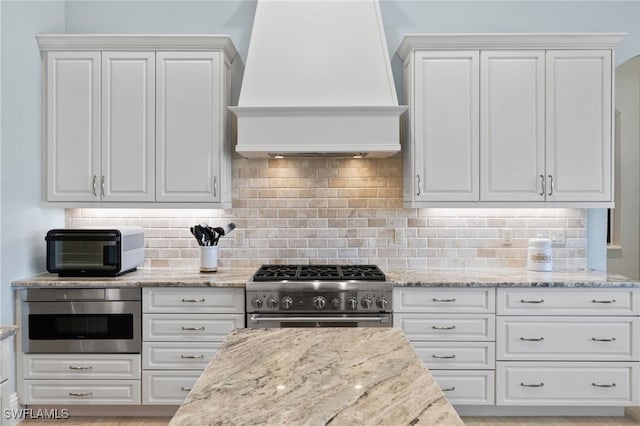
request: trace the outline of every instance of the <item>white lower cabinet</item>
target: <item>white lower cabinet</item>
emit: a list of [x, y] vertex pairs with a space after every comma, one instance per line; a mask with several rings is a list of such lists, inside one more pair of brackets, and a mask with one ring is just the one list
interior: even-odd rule
[[167, 405], [180, 404], [184, 399], [200, 376], [202, 370], [195, 371], [143, 371], [143, 387], [142, 398], [145, 404], [165, 404]]
[[140, 404], [140, 380], [25, 380], [23, 388], [25, 404], [79, 404], [102, 405], [125, 405]]
[[625, 406], [638, 405], [640, 401], [638, 393], [640, 378], [637, 362], [497, 362], [496, 367], [497, 388], [496, 395], [497, 404], [504, 405], [570, 406], [575, 405], [610, 406]]
[[142, 392], [142, 404], [175, 405], [181, 404], [202, 372], [219, 349], [226, 335], [235, 328], [243, 328], [245, 324], [243, 288], [144, 288], [143, 293], [143, 305]]
[[417, 354], [430, 371], [451, 403], [455, 405], [492, 405], [496, 402], [494, 397], [495, 339], [495, 288], [430, 288], [394, 288], [394, 326], [402, 329], [413, 346]]
[[640, 289], [634, 288], [609, 289], [603, 288], [501, 288], [497, 290], [496, 373], [496, 405], [533, 406], [631, 406], [640, 404], [638, 389], [640, 382], [640, 355], [638, 301]]
[[130, 405], [140, 404], [140, 355], [136, 354], [23, 354], [23, 390], [22, 403], [27, 404], [53, 404]]
[[459, 405], [493, 405], [495, 401], [494, 398], [494, 370], [474, 371], [475, 370], [464, 371], [445, 371], [433, 370], [432, 375], [439, 385], [451, 403]]

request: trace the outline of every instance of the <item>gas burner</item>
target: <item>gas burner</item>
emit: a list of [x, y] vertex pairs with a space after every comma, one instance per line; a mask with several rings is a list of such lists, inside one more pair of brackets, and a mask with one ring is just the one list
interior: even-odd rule
[[301, 281], [320, 280], [332, 281], [337, 280], [385, 281], [386, 278], [383, 272], [375, 265], [262, 265], [258, 271], [254, 274], [253, 281], [260, 282], [269, 282], [281, 280]]

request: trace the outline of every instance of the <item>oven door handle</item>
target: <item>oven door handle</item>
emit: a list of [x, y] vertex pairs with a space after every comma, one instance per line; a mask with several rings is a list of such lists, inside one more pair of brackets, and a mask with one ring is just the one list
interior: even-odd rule
[[264, 317], [253, 313], [250, 318], [251, 321], [274, 322], [381, 322], [381, 323], [389, 321], [389, 316], [385, 315], [369, 317], [333, 317], [311, 316], [295, 316], [289, 317], [285, 316], [277, 317]]

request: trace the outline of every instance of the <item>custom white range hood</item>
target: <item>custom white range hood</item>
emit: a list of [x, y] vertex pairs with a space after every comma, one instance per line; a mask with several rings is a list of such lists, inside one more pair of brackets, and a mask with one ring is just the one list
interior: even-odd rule
[[230, 108], [237, 116], [238, 141], [236, 151], [246, 157], [263, 157], [281, 155], [339, 155], [363, 154], [373, 157], [387, 157], [399, 151], [399, 117], [407, 108], [398, 104], [379, 7], [378, 0], [258, 0], [246, 65], [238, 105]]

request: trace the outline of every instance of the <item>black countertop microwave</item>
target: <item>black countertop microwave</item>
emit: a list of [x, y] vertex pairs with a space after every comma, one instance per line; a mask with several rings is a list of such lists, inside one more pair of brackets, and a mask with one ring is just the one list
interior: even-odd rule
[[66, 277], [91, 276], [116, 276], [123, 273], [134, 270], [144, 262], [144, 235], [142, 227], [130, 227], [104, 228], [74, 228], [54, 229], [49, 231], [46, 236], [46, 255], [47, 271]]

